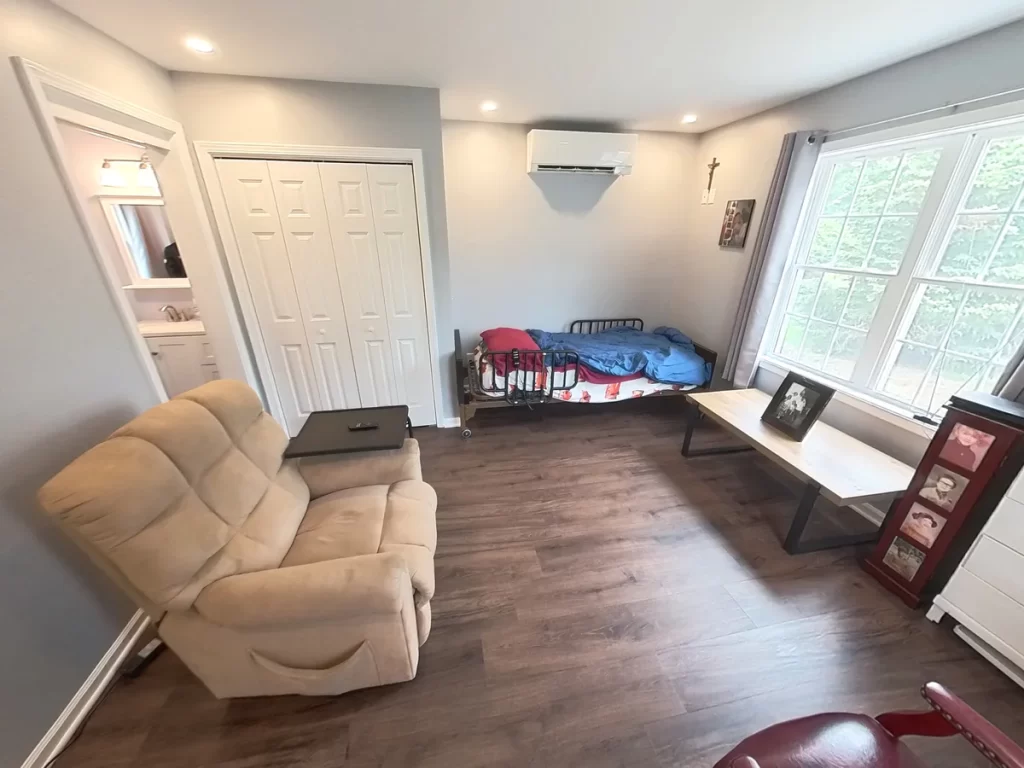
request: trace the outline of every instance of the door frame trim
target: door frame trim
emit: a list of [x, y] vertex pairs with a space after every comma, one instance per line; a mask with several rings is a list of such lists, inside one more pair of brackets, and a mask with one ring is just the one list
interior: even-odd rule
[[108, 254], [104, 249], [69, 170], [68, 154], [57, 123], [58, 119], [78, 126], [160, 150], [158, 171], [162, 169], [161, 189], [165, 205], [171, 197], [179, 220], [185, 220], [185, 229], [177, 234], [194, 244], [189, 259], [192, 294], [204, 312], [204, 324], [214, 346], [222, 376], [243, 380], [256, 389], [261, 383], [248, 352], [244, 331], [234, 307], [230, 284], [219, 260], [214, 232], [208, 217], [181, 123], [101, 91], [22, 57], [10, 57], [16, 73], [67, 196], [134, 349], [157, 402], [166, 401], [166, 391], [146, 343], [138, 329], [135, 314], [121, 287]]
[[432, 389], [436, 424], [444, 421], [440, 377], [441, 360], [438, 343], [435, 297], [422, 149], [412, 148], [355, 147], [195, 141], [193, 145], [239, 304], [248, 334], [270, 412], [280, 423], [284, 423], [284, 412], [279, 398], [266, 347], [245, 273], [216, 166], [216, 159], [293, 160], [363, 163], [389, 163], [410, 165], [412, 169], [420, 250], [420, 260], [424, 291]]

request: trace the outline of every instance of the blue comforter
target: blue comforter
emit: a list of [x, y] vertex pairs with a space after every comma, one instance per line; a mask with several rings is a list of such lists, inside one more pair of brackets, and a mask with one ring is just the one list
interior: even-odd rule
[[641, 372], [650, 379], [665, 383], [687, 385], [703, 385], [711, 377], [711, 366], [698, 355], [691, 340], [677, 329], [662, 326], [649, 333], [626, 327], [617, 327], [593, 334], [552, 333], [528, 328], [528, 333], [542, 349], [577, 352], [581, 363], [596, 371], [613, 375], [625, 376]]

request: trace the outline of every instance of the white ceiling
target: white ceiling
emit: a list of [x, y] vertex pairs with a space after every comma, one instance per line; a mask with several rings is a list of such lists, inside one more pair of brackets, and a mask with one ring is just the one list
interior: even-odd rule
[[[55, 0], [60, 5], [169, 70], [440, 87], [442, 116], [451, 119], [483, 119], [478, 104], [488, 98], [501, 106], [486, 118], [506, 122], [557, 120], [606, 121], [637, 129], [702, 131], [1003, 24], [1024, 16], [1022, 0], [549, 0], [176, 0], [162, 3], [133, 0]], [[217, 46], [216, 54], [201, 57], [182, 46], [187, 36], [204, 36]], [[701, 117], [694, 126], [680, 126], [680, 117], [689, 111]]]

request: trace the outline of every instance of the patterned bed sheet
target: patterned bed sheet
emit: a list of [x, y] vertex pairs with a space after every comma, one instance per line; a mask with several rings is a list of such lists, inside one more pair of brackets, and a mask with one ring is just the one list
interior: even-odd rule
[[[693, 385], [665, 384], [642, 376], [624, 381], [605, 384], [584, 381], [580, 377], [572, 387], [575, 372], [567, 372], [560, 370], [552, 370], [552, 366], [548, 366], [545, 371], [516, 370], [511, 387], [537, 390], [545, 388], [548, 381], [553, 381], [554, 388], [570, 385], [571, 389], [556, 389], [552, 394], [553, 399], [569, 402], [586, 403], [614, 402], [630, 398], [638, 398], [668, 390], [683, 391], [697, 388]], [[476, 394], [497, 399], [503, 399], [506, 383], [506, 377], [496, 373], [493, 365], [484, 364], [483, 355], [488, 351], [482, 342], [472, 351], [472, 358], [480, 379]]]

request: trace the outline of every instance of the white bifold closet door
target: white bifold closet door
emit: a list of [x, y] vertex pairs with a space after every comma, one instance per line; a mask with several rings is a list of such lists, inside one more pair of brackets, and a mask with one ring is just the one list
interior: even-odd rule
[[424, 289], [412, 174], [410, 166], [220, 159], [217, 166], [247, 282], [289, 432], [295, 435], [311, 411], [407, 403], [414, 425], [436, 423], [431, 382]]

